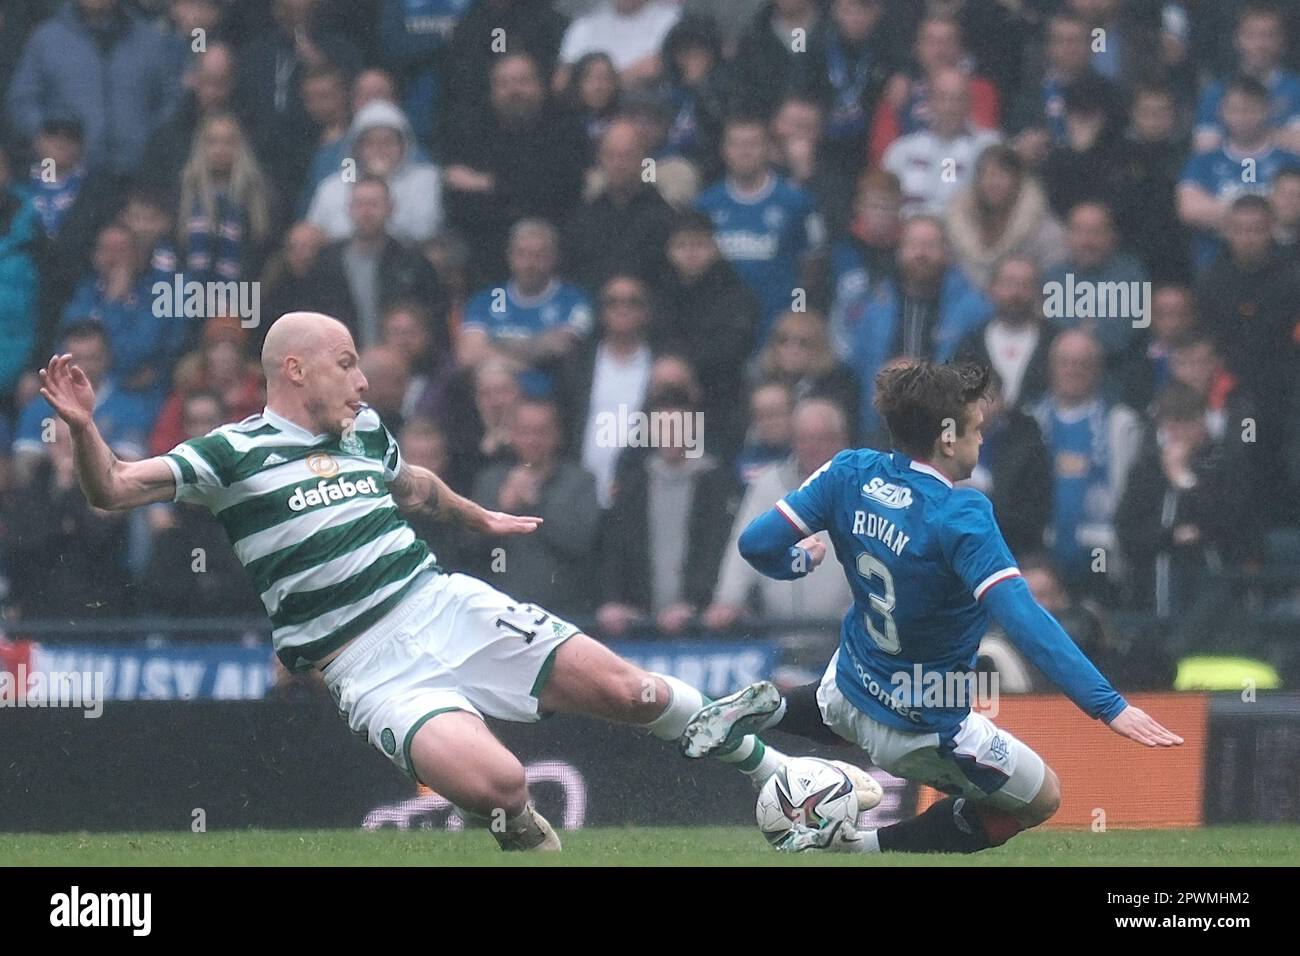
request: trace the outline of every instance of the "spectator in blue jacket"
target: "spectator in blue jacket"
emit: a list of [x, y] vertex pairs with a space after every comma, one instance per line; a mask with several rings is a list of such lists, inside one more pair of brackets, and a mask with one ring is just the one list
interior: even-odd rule
[[145, 252], [127, 227], [112, 222], [100, 230], [92, 257], [92, 272], [81, 281], [64, 311], [62, 325], [63, 330], [88, 319], [102, 325], [112, 354], [116, 376], [125, 390], [155, 395], [160, 406], [171, 367], [184, 348], [191, 319], [169, 315], [175, 305], [168, 296], [161, 316], [155, 314], [152, 285], [157, 276], [146, 268]]
[[11, 172], [6, 154], [0, 151], [0, 344], [0, 411], [2, 415], [35, 343], [37, 328], [37, 269], [32, 256], [32, 247], [38, 232], [38, 215], [31, 201], [23, 196], [11, 182]]
[[898, 249], [897, 274], [872, 285], [869, 291], [855, 301], [843, 304], [843, 339], [852, 349], [844, 358], [857, 371], [861, 387], [860, 431], [869, 434], [877, 426], [878, 416], [872, 404], [875, 375], [889, 359], [900, 356], [944, 362], [954, 357], [963, 339], [988, 321], [994, 307], [954, 263], [941, 219], [921, 214], [904, 222]]
[[118, 175], [134, 173], [142, 158], [144, 145], [155, 128], [170, 115], [183, 92], [168, 39], [120, 0], [69, 0], [56, 15], [40, 25], [30, 35], [8, 93], [7, 106], [11, 123], [20, 136], [30, 141], [49, 116], [80, 118], [85, 134], [87, 167], [91, 170], [105, 169]]
[[[140, 459], [147, 453], [148, 439], [158, 408], [147, 396], [122, 390], [110, 370], [112, 359], [105, 330], [96, 323], [87, 321], [70, 325], [65, 331], [59, 347], [61, 352], [71, 355], [75, 365], [82, 369], [95, 391], [94, 422], [115, 454], [124, 459]], [[37, 394], [19, 411], [12, 449], [16, 474], [20, 484], [36, 462], [44, 457], [53, 438], [56, 414], [45, 398]]]
[[[1130, 290], [1128, 311], [1124, 314], [1123, 299], [1103, 301], [1103, 291], [1109, 288], [1143, 288], [1149, 277], [1138, 259], [1122, 249], [1113, 211], [1105, 202], [1083, 201], [1070, 208], [1066, 224], [1067, 256], [1061, 263], [1044, 274], [1047, 318], [1060, 329], [1087, 326], [1106, 352], [1108, 367], [1113, 367], [1132, 352], [1137, 330], [1149, 321], [1150, 301], [1145, 301], [1146, 315], [1139, 314], [1141, 304]], [[1088, 286], [1096, 292], [1096, 305], [1090, 310], [1078, 308], [1079, 291]]]

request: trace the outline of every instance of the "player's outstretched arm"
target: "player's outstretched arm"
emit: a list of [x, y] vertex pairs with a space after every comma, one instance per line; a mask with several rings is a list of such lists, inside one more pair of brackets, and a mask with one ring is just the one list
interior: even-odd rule
[[1077, 646], [1056, 620], [1033, 597], [1023, 579], [1017, 575], [992, 585], [982, 598], [990, 614], [1016, 646], [1084, 712], [1105, 722], [1115, 732], [1147, 746], [1176, 746], [1183, 742], [1182, 738], [1168, 730], [1141, 710], [1127, 703]]
[[429, 469], [403, 462], [402, 469], [397, 478], [389, 483], [391, 493], [400, 508], [431, 513], [448, 520], [457, 521], [478, 532], [489, 535], [523, 534], [535, 531], [542, 524], [543, 518], [531, 516], [518, 516], [486, 509], [469, 499], [453, 491], [445, 482]]
[[162, 458], [131, 462], [120, 461], [108, 447], [93, 420], [94, 390], [82, 369], [73, 364], [70, 355], [55, 355], [39, 373], [42, 385], [40, 392], [68, 426], [79, 480], [87, 501], [93, 506], [108, 510], [123, 510], [151, 503], [171, 500], [176, 495], [174, 472]]

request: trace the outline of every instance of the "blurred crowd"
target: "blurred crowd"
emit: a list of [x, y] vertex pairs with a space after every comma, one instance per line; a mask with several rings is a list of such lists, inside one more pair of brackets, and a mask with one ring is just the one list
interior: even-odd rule
[[[1126, 607], [1213, 637], [1233, 574], [1296, 565], [1300, 316], [1300, 3], [1245, 0], [153, 0], [7, 0], [0, 12], [0, 560], [8, 619], [259, 614], [260, 605], [211, 517], [185, 505], [114, 515], [90, 508], [78, 490], [71, 452], [33, 373], [53, 351], [70, 352], [96, 385], [99, 427], [120, 457], [148, 456], [262, 409], [259, 347], [269, 322], [290, 309], [324, 310], [352, 328], [375, 406], [412, 462], [432, 468], [488, 507], [542, 515], [541, 532], [505, 543], [422, 525], [442, 567], [480, 573], [504, 590], [617, 635], [636, 629], [734, 631], [750, 620], [834, 620], [851, 600], [833, 564], [794, 584], [766, 581], [738, 557], [739, 529], [843, 447], [889, 447], [871, 398], [878, 370], [913, 358], [985, 360], [997, 374], [979, 467], [969, 482], [989, 496], [1011, 547], [1052, 609]], [[702, 422], [703, 446], [629, 447], [601, 426], [643, 411]], [[226, 309], [186, 304], [182, 283], [239, 284]]]

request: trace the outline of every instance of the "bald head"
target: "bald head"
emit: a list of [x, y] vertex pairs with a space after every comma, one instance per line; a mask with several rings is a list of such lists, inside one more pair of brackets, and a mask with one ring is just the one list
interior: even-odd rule
[[271, 410], [316, 433], [338, 433], [344, 431], [360, 411], [368, 383], [359, 366], [355, 344], [347, 327], [332, 317], [316, 312], [291, 312], [280, 317], [268, 330], [262, 351], [262, 364], [267, 384], [267, 403]]
[[794, 411], [792, 422], [792, 445], [800, 473], [805, 476], [848, 446], [848, 433], [846, 415], [837, 404], [829, 400], [817, 398], [809, 398], [799, 402]]
[[1062, 332], [1055, 338], [1049, 351], [1049, 367], [1052, 393], [1057, 402], [1068, 407], [1078, 405], [1094, 397], [1100, 385], [1103, 368], [1104, 352], [1095, 338], [1084, 330], [1075, 329]]
[[264, 341], [262, 352], [262, 367], [269, 387], [284, 375], [286, 361], [292, 357], [301, 360], [307, 359], [340, 336], [346, 336], [349, 345], [352, 337], [345, 325], [331, 317], [317, 312], [291, 312], [285, 314], [271, 325]]

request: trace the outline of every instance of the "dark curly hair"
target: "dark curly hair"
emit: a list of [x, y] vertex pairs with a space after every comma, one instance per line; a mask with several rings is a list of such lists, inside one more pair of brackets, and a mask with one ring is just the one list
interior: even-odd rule
[[884, 369], [876, 377], [875, 406], [887, 425], [894, 447], [912, 458], [928, 458], [947, 421], [955, 422], [958, 436], [965, 430], [969, 405], [985, 396], [990, 384], [990, 368], [978, 363], [941, 364], [927, 361], [901, 364]]

